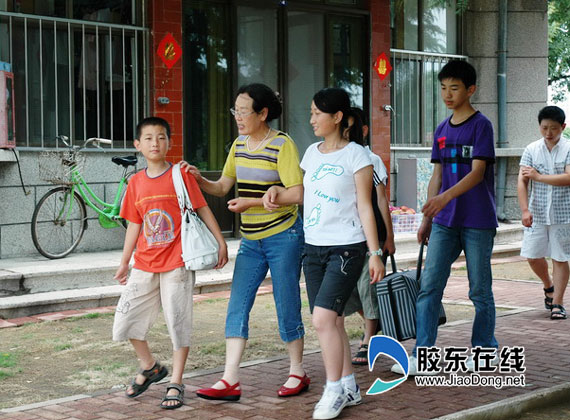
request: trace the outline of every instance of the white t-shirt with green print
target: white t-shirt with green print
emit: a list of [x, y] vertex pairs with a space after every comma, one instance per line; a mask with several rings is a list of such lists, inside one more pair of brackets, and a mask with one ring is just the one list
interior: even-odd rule
[[322, 142], [311, 144], [306, 151], [300, 164], [301, 168], [305, 171], [303, 182], [304, 188], [304, 230], [306, 243], [318, 246], [331, 246], [357, 243], [365, 241], [365, 237], [358, 213], [355, 181], [354, 174], [361, 169], [372, 164], [368, 152], [361, 146], [352, 141], [342, 149], [329, 153], [321, 153], [318, 147]]

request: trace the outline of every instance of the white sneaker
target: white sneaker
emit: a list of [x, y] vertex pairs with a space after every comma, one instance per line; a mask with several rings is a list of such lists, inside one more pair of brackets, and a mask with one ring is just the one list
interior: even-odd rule
[[[473, 358], [473, 356], [470, 356], [466, 362], [466, 367], [467, 365], [468, 372], [475, 372], [475, 362]], [[493, 359], [491, 359], [489, 364], [488, 367], [493, 367], [498, 366], [499, 362], [499, 358], [496, 354]], [[480, 359], [479, 362], [479, 370], [484, 367], [485, 367], [485, 365], [484, 361]]]
[[346, 393], [338, 393], [330, 389], [325, 387], [324, 392], [320, 400], [315, 407], [313, 414], [313, 419], [332, 419], [337, 417], [341, 413], [342, 409], [346, 406], [348, 401]]
[[[421, 371], [423, 372], [418, 372], [417, 367], [417, 360], [415, 356], [410, 356], [408, 362], [409, 367], [408, 376], [431, 376], [436, 375], [440, 372], [434, 372], [428, 371], [430, 372]], [[393, 372], [404, 376], [404, 372], [400, 364], [394, 364], [391, 368], [392, 373]]]
[[362, 397], [360, 392], [360, 388], [357, 384], [357, 388], [354, 392], [349, 389], [345, 387], [344, 389], [347, 399], [346, 407], [359, 405], [362, 401]]

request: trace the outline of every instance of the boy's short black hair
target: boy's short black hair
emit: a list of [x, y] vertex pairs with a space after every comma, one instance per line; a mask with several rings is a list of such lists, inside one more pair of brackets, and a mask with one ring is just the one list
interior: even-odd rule
[[562, 125], [565, 123], [565, 115], [564, 111], [560, 108], [556, 106], [546, 106], [539, 111], [538, 116], [538, 120], [539, 124], [545, 119], [556, 121]]
[[154, 117], [149, 117], [145, 118], [138, 123], [136, 127], [136, 139], [140, 139], [141, 135], [142, 129], [147, 126], [162, 126], [166, 131], [167, 136], [170, 141], [171, 131], [169, 123], [165, 119], [158, 117]]
[[467, 89], [468, 88], [473, 85], [476, 85], [476, 70], [471, 64], [466, 61], [462, 60], [451, 60], [442, 68], [438, 74], [438, 80], [441, 82], [446, 79], [452, 78], [461, 80]]

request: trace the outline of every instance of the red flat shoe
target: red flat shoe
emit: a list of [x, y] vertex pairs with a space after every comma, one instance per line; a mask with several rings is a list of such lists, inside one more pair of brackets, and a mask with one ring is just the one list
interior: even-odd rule
[[295, 378], [300, 380], [300, 383], [296, 387], [292, 388], [287, 387], [283, 386], [278, 390], [278, 396], [283, 397], [295, 396], [305, 391], [309, 388], [310, 379], [306, 374], [302, 377], [295, 375], [289, 375], [289, 377]]
[[199, 389], [196, 393], [198, 397], [210, 400], [238, 401], [241, 396], [241, 390], [235, 389], [241, 385], [238, 381], [235, 385], [231, 385], [223, 379], [219, 381], [223, 382], [226, 388], [222, 389], [209, 388]]

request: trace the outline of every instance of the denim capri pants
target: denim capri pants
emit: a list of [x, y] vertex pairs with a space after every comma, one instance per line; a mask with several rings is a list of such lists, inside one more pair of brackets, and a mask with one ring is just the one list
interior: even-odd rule
[[225, 332], [226, 338], [237, 337], [248, 339], [249, 333], [249, 316], [259, 287], [265, 278], [269, 269], [271, 273], [273, 292], [276, 307], [280, 337], [285, 342], [290, 342], [302, 338], [305, 334], [301, 314], [301, 302], [299, 281], [301, 268], [301, 260], [304, 244], [304, 235], [301, 219], [297, 218], [296, 222], [289, 228], [282, 232], [260, 240], [250, 240], [242, 238], [236, 259], [233, 277], [230, 299], [228, 305]]
[[343, 314], [347, 302], [361, 274], [365, 259], [367, 250], [366, 242], [333, 246], [317, 246], [305, 244], [305, 257], [303, 261], [303, 265], [311, 314], [316, 306], [335, 311], [339, 316]]

